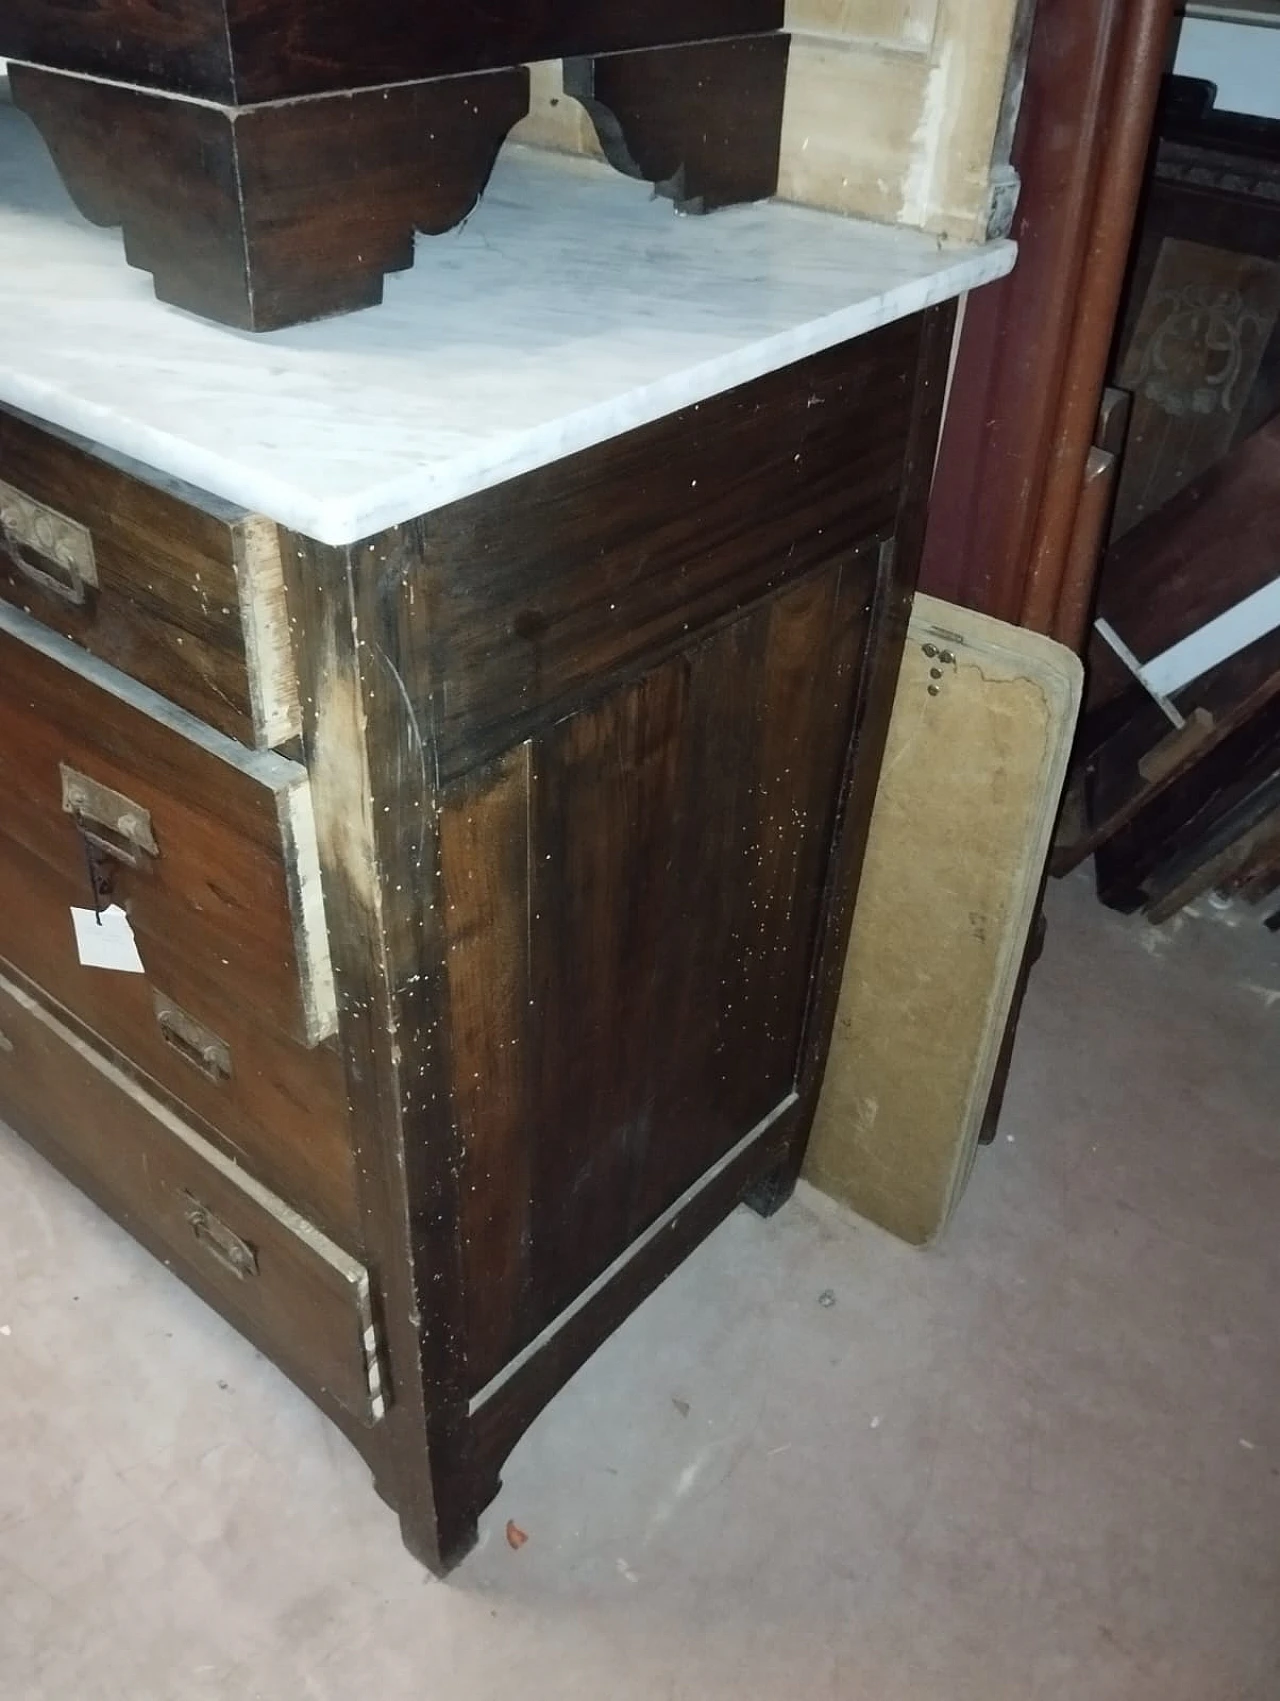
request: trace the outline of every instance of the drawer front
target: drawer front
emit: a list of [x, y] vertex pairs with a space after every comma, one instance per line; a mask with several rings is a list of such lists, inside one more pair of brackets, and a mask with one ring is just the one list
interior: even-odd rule
[[54, 1017], [24, 989], [0, 974], [0, 1116], [40, 1148], [309, 1391], [369, 1424], [383, 1414], [381, 1382], [367, 1271], [289, 1207], [249, 1177]]
[[264, 749], [296, 737], [300, 723], [276, 527], [216, 499], [8, 412], [0, 409], [0, 596], [231, 737]]
[[103, 900], [126, 908], [147, 973], [182, 1006], [206, 989], [304, 1044], [315, 1045], [336, 1031], [336, 1013], [307, 775], [300, 766], [270, 752], [249, 752], [0, 603], [0, 833], [79, 887], [82, 907], [93, 907], [95, 879]]
[[170, 1097], [237, 1161], [353, 1253], [362, 1245], [357, 1185], [340, 1057], [333, 1046], [305, 1047], [257, 1019], [252, 1011], [189, 971], [180, 990], [165, 981], [152, 965], [145, 976], [82, 968], [68, 911], [85, 903], [84, 866], [71, 873], [49, 866], [0, 832], [0, 973], [8, 963], [125, 1058], [158, 1094]]

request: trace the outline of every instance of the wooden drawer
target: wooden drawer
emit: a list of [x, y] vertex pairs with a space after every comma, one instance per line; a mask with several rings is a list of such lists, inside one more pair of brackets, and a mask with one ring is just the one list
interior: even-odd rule
[[301, 724], [275, 525], [129, 461], [0, 408], [0, 596], [232, 737], [251, 745], [272, 748], [296, 736]]
[[28, 992], [0, 974], [0, 1116], [43, 1151], [314, 1396], [367, 1424], [382, 1416], [383, 1398], [367, 1271], [309, 1223], [236, 1166], [45, 1010]]
[[69, 919], [70, 906], [85, 904], [85, 871], [53, 868], [0, 832], [0, 973], [9, 965], [27, 979], [119, 1054], [150, 1090], [170, 1099], [216, 1144], [354, 1254], [362, 1250], [361, 1223], [341, 1061], [335, 1046], [306, 1047], [278, 1032], [213, 984], [201, 985], [190, 971], [179, 995], [152, 966], [145, 976], [81, 967]]
[[[100, 870], [112, 900], [126, 907], [147, 973], [185, 1009], [213, 988], [222, 1000], [310, 1046], [336, 1031], [336, 1012], [307, 773], [275, 753], [247, 751], [18, 612], [0, 604], [0, 833], [80, 887], [82, 907], [93, 907], [90, 867]], [[34, 942], [37, 953], [69, 948], [70, 916], [56, 937]]]

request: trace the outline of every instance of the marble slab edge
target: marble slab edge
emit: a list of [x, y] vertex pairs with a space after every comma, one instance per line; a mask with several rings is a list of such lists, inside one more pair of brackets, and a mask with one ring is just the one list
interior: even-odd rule
[[474, 451], [404, 473], [339, 500], [323, 501], [291, 482], [95, 404], [27, 375], [0, 371], [0, 400], [48, 423], [74, 433], [330, 546], [351, 544], [695, 404], [1007, 275], [1017, 260], [1016, 243], [1001, 240], [962, 251], [935, 272], [829, 314], [675, 372], [659, 380], [548, 422], [500, 437]]

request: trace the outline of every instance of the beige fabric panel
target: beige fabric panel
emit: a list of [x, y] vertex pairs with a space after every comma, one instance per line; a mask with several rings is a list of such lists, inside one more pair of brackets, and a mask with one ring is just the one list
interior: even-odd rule
[[968, 1179], [1036, 905], [1080, 700], [1083, 673], [1076, 655], [1043, 637], [924, 596], [917, 597], [901, 674], [837, 1015], [835, 1035], [804, 1174], [813, 1184], [909, 1242], [927, 1244], [942, 1231]]
[[[780, 167], [779, 195], [794, 202], [924, 228], [957, 240], [982, 240], [987, 234], [992, 158], [1018, 0], [789, 0], [788, 24], [793, 33]], [[590, 122], [578, 104], [565, 96], [558, 63], [534, 66], [531, 113], [513, 133], [516, 140], [561, 151], [599, 153]]]

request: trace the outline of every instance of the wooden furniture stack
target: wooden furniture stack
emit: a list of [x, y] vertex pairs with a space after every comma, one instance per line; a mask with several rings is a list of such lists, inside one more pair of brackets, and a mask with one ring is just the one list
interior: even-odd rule
[[1114, 363], [1114, 382], [1132, 396], [1132, 420], [1123, 454], [1111, 544], [1103, 558], [1090, 654], [1090, 684], [1077, 754], [1074, 793], [1054, 862], [1062, 872], [1095, 854], [1100, 896], [1112, 906], [1162, 922], [1212, 888], [1255, 902], [1268, 926], [1280, 926], [1274, 895], [1280, 886], [1280, 353], [1280, 123], [1216, 110], [1212, 85], [1173, 76], [1165, 81]]
[[607, 157], [621, 170], [647, 179], [686, 212], [765, 198], [775, 190], [788, 47], [781, 0], [652, 0], [440, 5], [427, 0], [383, 0], [374, 13], [354, 0], [183, 0], [159, 10], [140, 0], [7, 0], [0, 16], [0, 58], [8, 58], [15, 101], [37, 122], [81, 211], [98, 224], [123, 226], [130, 262], [154, 274], [158, 297], [245, 330], [269, 329], [377, 304], [386, 274], [412, 265], [414, 232], [443, 233], [472, 211], [507, 132], [528, 110], [528, 61], [565, 56], [567, 86], [588, 106]]
[[385, 308], [287, 336], [247, 340], [156, 304], [116, 264], [115, 239], [76, 220], [51, 189], [26, 121], [0, 107], [0, 868], [0, 1113], [292, 1375], [362, 1450], [414, 1553], [441, 1571], [465, 1554], [509, 1448], [591, 1350], [739, 1200], [773, 1211], [793, 1187], [816, 1103], [922, 537], [957, 293], [1008, 271], [1008, 245], [947, 255], [931, 240], [774, 206], [679, 222], [624, 180], [586, 163], [514, 158], [441, 269], [419, 266]]

